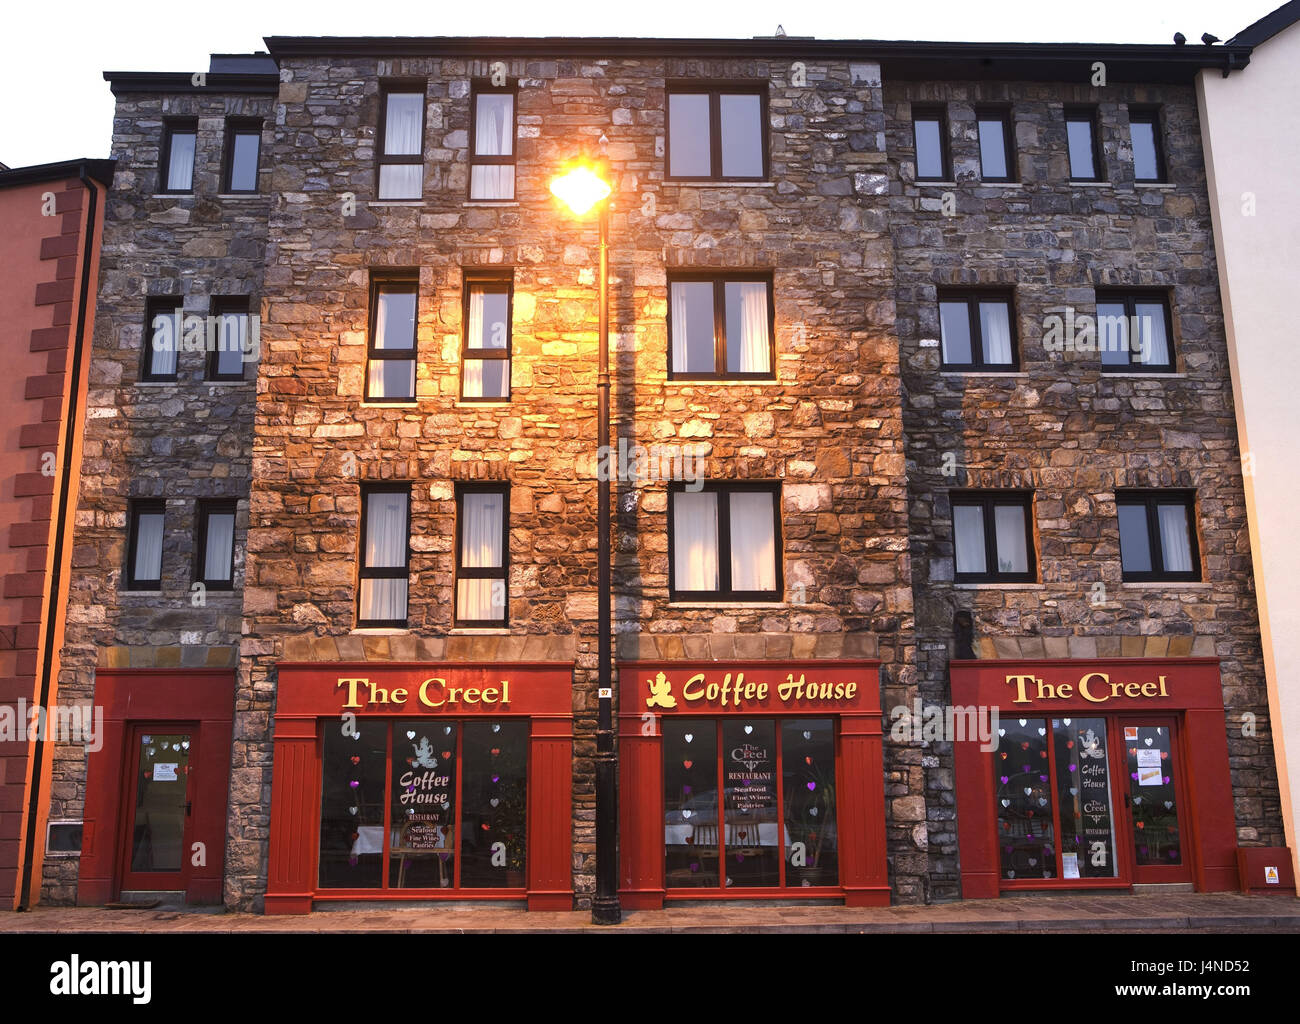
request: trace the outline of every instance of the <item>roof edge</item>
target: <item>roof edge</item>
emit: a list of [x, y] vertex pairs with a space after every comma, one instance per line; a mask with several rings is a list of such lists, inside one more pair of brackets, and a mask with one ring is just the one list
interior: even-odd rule
[[138, 72], [104, 71], [103, 75], [114, 95], [129, 93], [240, 93], [273, 94], [279, 90], [279, 75], [249, 73], [171, 72]]
[[0, 187], [4, 187], [58, 180], [74, 177], [88, 177], [111, 188], [115, 163], [115, 159], [91, 158], [78, 158], [70, 160], [8, 169], [0, 171]]

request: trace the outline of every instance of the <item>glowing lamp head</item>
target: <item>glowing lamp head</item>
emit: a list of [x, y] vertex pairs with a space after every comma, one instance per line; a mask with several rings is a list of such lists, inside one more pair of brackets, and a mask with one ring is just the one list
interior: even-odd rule
[[572, 166], [559, 176], [552, 180], [550, 187], [551, 192], [559, 198], [578, 216], [582, 216], [611, 194], [611, 187], [595, 171], [592, 167], [583, 162]]

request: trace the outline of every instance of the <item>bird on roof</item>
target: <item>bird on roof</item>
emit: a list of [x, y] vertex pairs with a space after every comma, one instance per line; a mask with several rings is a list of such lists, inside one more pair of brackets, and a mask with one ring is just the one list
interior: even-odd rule
[[1201, 42], [1206, 45], [1209, 46], [1220, 41], [1219, 37], [1217, 37], [1207, 32], [1201, 36]]
[[1182, 46], [1186, 44], [1186, 36], [1180, 32], [1176, 32], [1173, 38], [1174, 44], [1178, 46]]

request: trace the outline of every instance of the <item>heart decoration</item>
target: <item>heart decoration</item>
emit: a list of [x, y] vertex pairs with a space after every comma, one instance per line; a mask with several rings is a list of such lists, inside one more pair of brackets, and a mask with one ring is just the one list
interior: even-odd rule
[[1023, 727], [1027, 725], [1027, 720], [1023, 718], [1018, 720], [1020, 726]]
[[1048, 754], [1044, 751], [1043, 751], [1039, 754], [1040, 758], [1046, 758]]
[[360, 761], [360, 756], [352, 756], [350, 760], [352, 764], [357, 765]]
[[1067, 749], [1073, 749], [1075, 744], [1073, 740], [1068, 740], [1066, 744]]
[[487, 823], [483, 823], [481, 826], [482, 830], [486, 831], [490, 830], [490, 825]]
[[351, 837], [354, 842], [359, 838], [359, 833], [354, 831]]
[[190, 742], [188, 739], [182, 741], [181, 745], [183, 749], [188, 750], [190, 747]]
[[1143, 798], [1139, 796], [1135, 796], [1133, 799], [1133, 803], [1140, 806]]
[[1074, 764], [1070, 764], [1069, 767], [1069, 772], [1074, 773], [1078, 767]]
[[1128, 751], [1130, 756], [1136, 756], [1137, 748], [1135, 747], [1130, 747]]
[[416, 790], [414, 784], [407, 787], [406, 792], [413, 794]]
[[359, 780], [351, 780], [349, 783], [350, 788], [355, 789], [359, 787]]
[[1161, 760], [1167, 760], [1169, 755], [1167, 751], [1161, 751]]
[[499, 804], [499, 799], [494, 797], [495, 798], [491, 798], [489, 802], [491, 807], [496, 808]]
[[[1027, 816], [1032, 817], [1035, 813], [1031, 810], [1026, 811]], [[1032, 833], [1030, 837], [1032, 838]]]
[[358, 813], [359, 807], [354, 805], [348, 808], [350, 814], [354, 816]]
[[752, 734], [753, 728], [751, 725], [744, 726], [744, 730], [747, 735]]
[[809, 791], [814, 791], [816, 788], [816, 782], [810, 781], [806, 784]]
[[439, 852], [438, 856], [445, 864], [450, 858], [450, 852]]
[[1164, 801], [1164, 805], [1167, 810], [1172, 809], [1173, 805], [1173, 801]]
[[442, 751], [442, 756], [444, 759], [448, 759], [452, 756], [452, 752], [448, 751]]
[[1032, 787], [1024, 787], [1024, 795], [1028, 796], [1032, 795]]
[[1171, 780], [1170, 776], [1163, 776], [1163, 785], [1169, 785]]
[[687, 809], [683, 809], [682, 814], [683, 818], [688, 819], [693, 816], [693, 811]]
[[1004, 751], [1000, 755], [1001, 759], [1007, 759], [1008, 755], [1008, 753]]
[[805, 759], [806, 765], [807, 763], [810, 767], [812, 763], [812, 759], [810, 756], [806, 756]]
[[685, 742], [689, 744], [693, 741], [693, 733], [685, 733], [684, 736]]
[[1010, 803], [1010, 800], [1004, 797], [1001, 801], [1002, 806], [1005, 808], [1009, 807]]
[[1077, 787], [1069, 787], [1069, 791], [1072, 796], [1077, 796], [1078, 792]]
[[444, 726], [444, 735], [449, 735], [451, 732], [451, 726]]
[[809, 809], [809, 814], [815, 817], [819, 814], [818, 807], [814, 806]]
[[802, 734], [805, 740], [810, 740], [812, 735], [810, 731], [805, 730]]
[[1015, 878], [1015, 870], [1011, 870], [1007, 872], [1007, 876], [1010, 880]]
[[694, 862], [689, 865], [691, 872], [698, 872], [700, 868], [699, 863]]
[[1009, 776], [1003, 774], [1000, 778], [1001, 783], [1005, 785], [1009, 782]]
[[491, 776], [491, 781], [496, 784], [499, 780], [499, 775], [495, 774]]
[[1071, 724], [1071, 718], [1066, 718], [1062, 720], [1064, 725], [1068, 728]]
[[1049, 781], [1049, 777], [1047, 775], [1039, 774], [1040, 781], [1045, 782]]
[[1144, 855], [1148, 855], [1149, 847], [1145, 846], [1141, 846], [1139, 849], [1140, 853]]
[[406, 734], [407, 740], [414, 740], [416, 735], [415, 731], [411, 730], [407, 730]]
[[747, 830], [741, 830], [737, 832], [739, 839], [744, 840], [747, 836]]
[[1026, 773], [1029, 772], [1030, 768], [1031, 767], [1027, 764], [1023, 764], [1025, 765], [1022, 765], [1022, 771]]
[[151, 756], [156, 753], [156, 748], [151, 746], [147, 748], [147, 754]]
[[1144, 740], [1146, 746], [1150, 747], [1154, 740], [1149, 737]]
[[683, 793], [689, 795], [692, 791], [692, 787], [688, 785], [683, 786]]
[[1046, 729], [1043, 727], [1039, 727], [1037, 731], [1040, 736], [1045, 736]]
[[153, 774], [152, 769], [147, 769], [144, 773], [145, 779], [151, 779]]
[[492, 748], [490, 752], [493, 757], [499, 756], [500, 752], [500, 748]]
[[1144, 829], [1144, 822], [1140, 821], [1136, 823], [1136, 827], [1140, 830]]
[[1030, 745], [1027, 741], [1021, 743], [1022, 750], [1028, 750]]
[[500, 730], [500, 724], [494, 723], [492, 726], [493, 733], [498, 733]]
[[443, 801], [441, 804], [442, 809], [446, 810], [449, 809], [450, 805], [448, 801]]
[[685, 769], [690, 770], [693, 766], [693, 761], [689, 760], [684, 760], [683, 765]]
[[1040, 806], [1045, 806], [1048, 802], [1047, 798], [1043, 797], [1038, 798], [1038, 802]]
[[998, 732], [1000, 737], [1004, 737], [1006, 732], [1007, 731], [1003, 728], [999, 728]]
[[1179, 856], [1179, 851], [1176, 849], [1171, 849], [1169, 852], [1169, 856], [1171, 860], [1177, 860]]
[[1137, 772], [1133, 772], [1129, 774], [1133, 780], [1137, 780], [1138, 778], [1138, 774]]
[[1029, 858], [1028, 861], [1029, 865], [1032, 867], [1036, 866], [1038, 862], [1036, 858]]

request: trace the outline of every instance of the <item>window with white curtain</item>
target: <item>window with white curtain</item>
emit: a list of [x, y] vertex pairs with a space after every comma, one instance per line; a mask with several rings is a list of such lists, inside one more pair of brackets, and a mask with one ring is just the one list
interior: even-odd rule
[[208, 380], [244, 380], [245, 357], [252, 351], [249, 335], [250, 324], [247, 297], [212, 297], [210, 315], [215, 319], [210, 322], [209, 353], [207, 374]]
[[1176, 372], [1176, 364], [1172, 342], [1172, 328], [1170, 308], [1167, 294], [1157, 291], [1122, 292], [1107, 290], [1097, 292], [1097, 342], [1103, 372]]
[[769, 275], [696, 276], [672, 277], [669, 282], [670, 307], [669, 316], [671, 342], [670, 375], [675, 378], [774, 378], [773, 355], [772, 283]]
[[515, 125], [516, 95], [512, 87], [493, 87], [476, 83], [473, 91], [469, 199], [476, 201], [514, 200], [515, 196]]
[[419, 200], [423, 194], [423, 137], [425, 94], [422, 86], [417, 92], [414, 86], [388, 87], [381, 94], [380, 144], [377, 148], [378, 168], [378, 199], [383, 200]]
[[165, 502], [157, 499], [140, 499], [130, 502], [126, 581], [128, 589], [160, 590], [165, 518]]
[[766, 87], [747, 83], [707, 86], [699, 82], [685, 82], [669, 85], [667, 116], [667, 162], [669, 179], [702, 180], [761, 180], [767, 177]]
[[415, 400], [416, 359], [416, 332], [418, 297], [418, 280], [385, 278], [372, 281], [371, 292], [370, 327], [365, 397], [368, 402], [410, 402]]
[[1036, 578], [1031, 519], [1032, 495], [1014, 492], [956, 492], [951, 496], [955, 573], [955, 582], [1030, 582]]
[[233, 569], [236, 502], [228, 499], [200, 501], [198, 509], [198, 523], [196, 579], [211, 589], [231, 589], [233, 585]]
[[669, 495], [670, 594], [673, 600], [711, 599], [780, 601], [782, 590], [779, 515], [780, 485], [764, 484], [707, 484], [698, 492], [674, 486]]
[[145, 324], [142, 339], [143, 359], [141, 381], [175, 381], [178, 376], [178, 354], [182, 338], [184, 314], [180, 297], [159, 297], [146, 300]]
[[376, 484], [362, 486], [361, 565], [359, 575], [358, 626], [406, 626], [408, 614], [407, 608], [409, 573], [409, 484]]
[[464, 286], [462, 361], [462, 398], [466, 400], [504, 401], [510, 398], [512, 279], [503, 275], [489, 278], [465, 277]]
[[1122, 578], [1127, 582], [1162, 581], [1200, 581], [1200, 566], [1194, 518], [1195, 498], [1193, 492], [1173, 490], [1117, 491], [1116, 498], [1119, 526]]
[[167, 121], [164, 127], [161, 192], [176, 193], [188, 193], [193, 191], [197, 138], [197, 122], [193, 120]]
[[462, 484], [457, 489], [457, 564], [455, 602], [455, 621], [457, 626], [496, 626], [506, 624], [508, 606], [507, 571], [509, 511], [508, 488], [503, 484]]
[[941, 368], [947, 370], [1014, 371], [1018, 366], [1012, 299], [1010, 295], [985, 291], [958, 291], [945, 289], [938, 292], [941, 338]]

